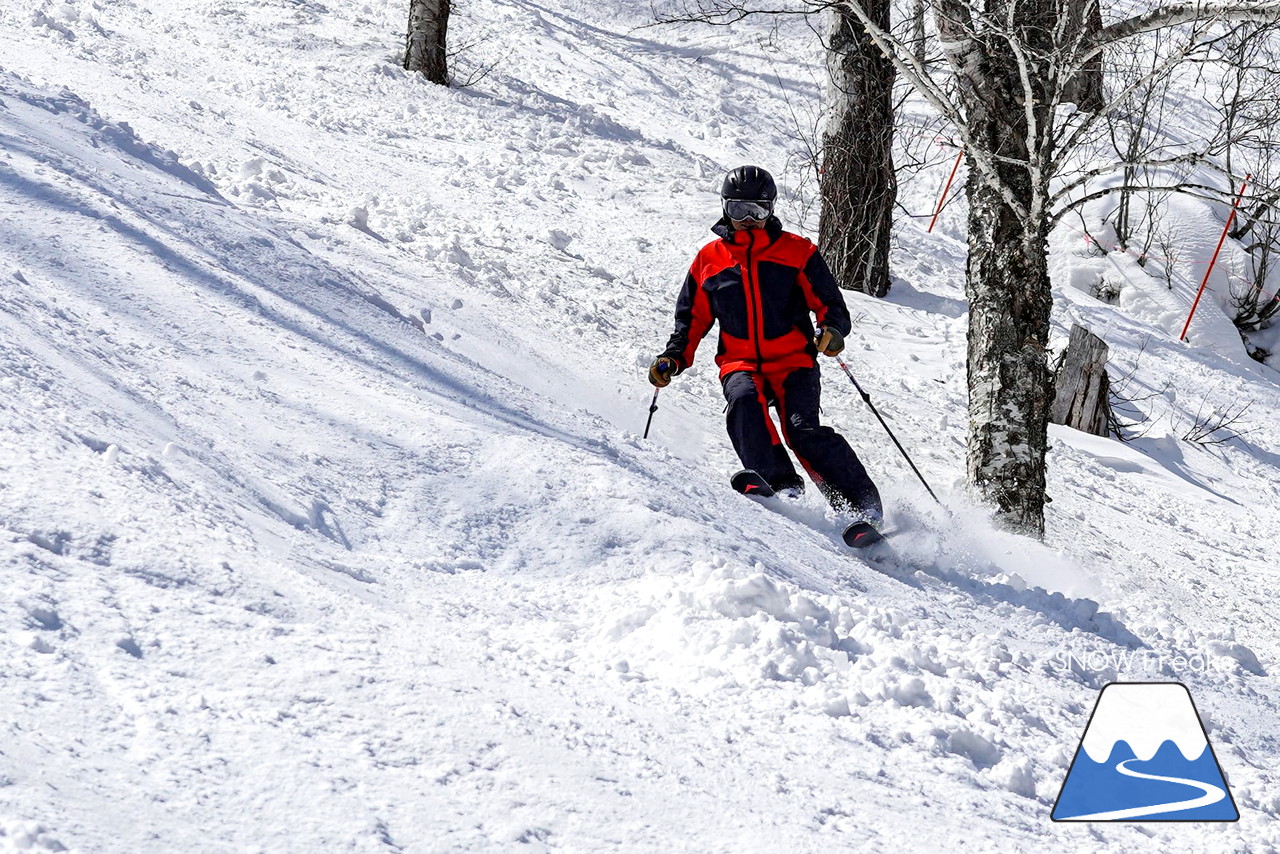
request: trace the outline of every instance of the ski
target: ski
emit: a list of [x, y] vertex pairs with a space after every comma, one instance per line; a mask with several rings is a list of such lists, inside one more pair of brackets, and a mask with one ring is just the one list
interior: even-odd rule
[[771, 497], [775, 495], [774, 490], [764, 478], [754, 470], [745, 469], [733, 475], [731, 479], [731, 484], [734, 490], [745, 495], [756, 497]]
[[[730, 480], [734, 490], [749, 497], [768, 498], [786, 494], [776, 492], [758, 472], [748, 469], [735, 473]], [[858, 521], [847, 526], [842, 533], [843, 540], [850, 548], [862, 549], [884, 541], [884, 536], [870, 522]]]
[[884, 537], [874, 526], [867, 522], [861, 521], [852, 524], [845, 528], [842, 535], [844, 542], [852, 548], [862, 549], [883, 541]]

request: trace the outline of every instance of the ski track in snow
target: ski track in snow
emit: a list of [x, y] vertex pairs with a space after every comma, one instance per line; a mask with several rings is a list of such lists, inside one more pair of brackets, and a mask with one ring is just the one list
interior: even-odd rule
[[[896, 238], [894, 292], [883, 302], [852, 295], [849, 361], [948, 507], [934, 508], [837, 370], [827, 369], [824, 412], [851, 440], [886, 491], [896, 557], [876, 565], [850, 554], [815, 490], [796, 504], [762, 508], [726, 488], [735, 461], [725, 438], [710, 351], [661, 396], [651, 441], [639, 440], [650, 392], [643, 368], [665, 339], [678, 280], [714, 218], [719, 174], [742, 161], [762, 162], [782, 177], [786, 221], [810, 215], [790, 109], [817, 96], [822, 66], [811, 37], [760, 46], [767, 27], [638, 29], [647, 13], [622, 4], [482, 2], [460, 14], [454, 29], [488, 34], [462, 66], [502, 60], [473, 87], [425, 87], [397, 67], [402, 9], [358, 4], [46, 1], [0, 14], [0, 561], [6, 580], [0, 611], [0, 850], [153, 851], [619, 850], [659, 851], [974, 850], [1265, 850], [1279, 846], [1274, 611], [1279, 403], [1273, 371], [1250, 362], [1213, 299], [1201, 309], [1192, 348], [1176, 343], [1175, 317], [1197, 284], [1183, 275], [1171, 290], [1122, 257], [1081, 255], [1078, 236], [1055, 234], [1056, 335], [1081, 321], [1103, 335], [1144, 400], [1149, 432], [1129, 445], [1053, 430], [1047, 545], [1001, 533], [963, 496], [964, 386], [963, 204], [949, 204], [933, 236], [905, 217]], [[1189, 683], [1243, 814], [1237, 825], [1105, 829], [1052, 825], [1048, 815], [1100, 686], [1145, 676]], [[1207, 449], [1179, 440], [1198, 410], [1252, 400], [1246, 438]], [[938, 147], [931, 168], [901, 188], [907, 210], [928, 211], [953, 155]], [[1119, 306], [1086, 293], [1104, 275], [1123, 282]], [[1193, 234], [1214, 212], [1191, 203], [1175, 211]]]

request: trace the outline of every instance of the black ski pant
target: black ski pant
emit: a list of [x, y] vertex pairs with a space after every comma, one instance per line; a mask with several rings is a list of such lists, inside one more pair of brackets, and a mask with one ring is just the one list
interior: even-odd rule
[[[864, 467], [844, 437], [819, 421], [820, 373], [816, 366], [778, 374], [741, 371], [730, 373], [721, 380], [727, 402], [727, 427], [730, 438], [744, 468], [755, 470], [777, 490], [801, 483], [782, 443], [790, 447], [810, 477], [836, 509], [853, 513], [861, 518], [878, 523], [882, 520], [882, 499]], [[782, 428], [781, 437], [770, 416], [770, 405], [777, 410]]]

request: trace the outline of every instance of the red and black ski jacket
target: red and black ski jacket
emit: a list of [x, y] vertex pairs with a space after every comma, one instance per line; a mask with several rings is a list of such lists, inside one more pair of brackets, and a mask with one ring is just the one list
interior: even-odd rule
[[712, 230], [719, 238], [704, 246], [694, 259], [677, 301], [675, 330], [663, 355], [676, 360], [680, 372], [692, 365], [696, 349], [714, 321], [719, 323], [719, 343], [716, 359], [721, 378], [734, 371], [778, 373], [815, 366], [813, 313], [819, 326], [830, 326], [847, 337], [851, 325], [848, 311], [835, 279], [812, 241], [783, 230], [780, 222], [772, 216], [763, 229], [735, 230], [723, 219]]

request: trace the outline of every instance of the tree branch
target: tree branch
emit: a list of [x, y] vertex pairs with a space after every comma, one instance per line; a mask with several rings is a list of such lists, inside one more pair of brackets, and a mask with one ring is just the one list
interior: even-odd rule
[[1178, 3], [1162, 6], [1148, 12], [1105, 27], [1092, 39], [1080, 58], [1081, 62], [1088, 60], [1110, 45], [1136, 35], [1173, 26], [1205, 20], [1274, 22], [1280, 20], [1280, 0], [1185, 0]]
[[1050, 205], [1056, 204], [1095, 178], [1126, 168], [1149, 170], [1181, 165], [1197, 164], [1207, 162], [1207, 155], [1203, 152], [1194, 151], [1172, 157], [1160, 159], [1140, 161], [1132, 163], [1113, 163], [1088, 170], [1061, 188], [1050, 197]]
[[1088, 202], [1114, 194], [1124, 192], [1177, 193], [1205, 201], [1222, 203], [1224, 194], [1219, 188], [1201, 184], [1177, 183], [1163, 186], [1132, 184], [1114, 186], [1096, 191], [1077, 198], [1050, 217], [1050, 227], [1055, 227], [1066, 214], [1079, 209]]
[[772, 7], [762, 6], [757, 8], [744, 0], [695, 0], [691, 3], [682, 3], [676, 13], [659, 13], [656, 3], [651, 3], [651, 10], [654, 20], [652, 24], [643, 25], [635, 29], [663, 25], [697, 23], [719, 26], [727, 26], [754, 16], [771, 16], [775, 17], [808, 16], [825, 10], [839, 4], [839, 0], [798, 0], [794, 6], [781, 5]]
[[1214, 44], [1219, 39], [1200, 40], [1198, 32], [1193, 34], [1186, 46], [1176, 51], [1158, 65], [1145, 74], [1131, 81], [1100, 110], [1087, 114], [1084, 120], [1072, 130], [1069, 137], [1059, 142], [1058, 149], [1061, 153], [1049, 169], [1055, 172], [1060, 169], [1066, 157], [1071, 155], [1088, 132], [1102, 119], [1108, 115], [1127, 99], [1138, 91], [1171, 72], [1174, 67], [1187, 60], [1189, 56]]

